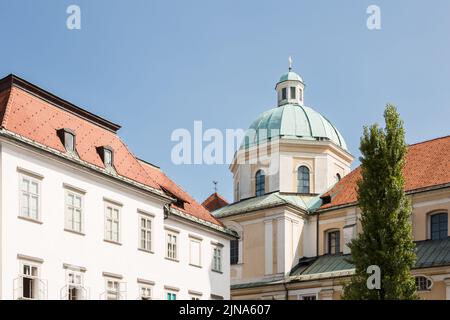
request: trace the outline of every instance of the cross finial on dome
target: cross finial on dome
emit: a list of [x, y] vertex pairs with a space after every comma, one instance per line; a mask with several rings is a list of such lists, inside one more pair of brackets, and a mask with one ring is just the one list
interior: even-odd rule
[[293, 70], [292, 69], [293, 60], [291, 56], [288, 57], [289, 67], [289, 71]]

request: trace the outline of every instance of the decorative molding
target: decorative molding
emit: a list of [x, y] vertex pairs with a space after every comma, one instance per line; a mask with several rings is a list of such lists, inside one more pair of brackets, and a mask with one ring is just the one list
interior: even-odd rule
[[31, 170], [23, 168], [18, 166], [17, 168], [17, 172], [18, 172], [25, 175], [30, 176], [34, 178], [39, 180], [43, 180], [44, 178], [45, 177], [41, 174], [35, 172]]
[[30, 261], [31, 262], [40, 263], [40, 264], [44, 263], [44, 259], [36, 257], [26, 255], [22, 254], [17, 254], [17, 259], [22, 260]]
[[105, 277], [120, 279], [120, 280], [124, 278], [123, 277], [122, 275], [108, 272], [102, 272], [102, 276]]

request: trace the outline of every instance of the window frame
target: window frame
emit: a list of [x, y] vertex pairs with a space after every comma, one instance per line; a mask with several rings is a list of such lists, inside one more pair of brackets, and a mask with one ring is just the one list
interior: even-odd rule
[[[172, 230], [166, 229], [165, 236], [165, 245], [166, 243], [165, 250], [165, 258], [174, 261], [179, 261], [179, 257], [178, 253], [179, 247], [179, 232]], [[175, 239], [175, 243], [171, 242], [169, 242], [169, 238], [173, 240], [174, 239]], [[170, 250], [169, 248], [169, 244], [171, 244], [172, 248]], [[173, 249], [173, 245], [175, 245], [175, 249]], [[170, 253], [170, 252], [172, 252], [172, 257]]]
[[[415, 275], [415, 279], [416, 291], [419, 292], [426, 292], [431, 291], [432, 288], [434, 284], [433, 280], [429, 277], [425, 275], [421, 274], [419, 275]], [[423, 279], [425, 279], [425, 289], [421, 288], [419, 283], [419, 286], [417, 280], [422, 278]]]
[[[122, 206], [115, 204], [111, 202], [105, 201], [104, 206], [104, 240], [107, 242], [115, 243], [116, 244], [120, 244], [121, 242], [121, 214]], [[111, 212], [114, 212], [114, 210], [117, 210], [118, 215], [117, 219], [113, 219], [111, 216], [111, 238], [108, 237], [108, 207], [111, 207]], [[117, 221], [117, 240], [113, 238], [113, 226], [115, 221]]]
[[[309, 167], [305, 165], [301, 164], [303, 165], [298, 166], [297, 171], [297, 193], [306, 194], [312, 193], [311, 192], [311, 171]], [[305, 182], [307, 182], [307, 186], [306, 187]]]
[[256, 197], [266, 195], [265, 176], [266, 178], [265, 173], [262, 169], [258, 169], [260, 170], [257, 170], [254, 176], [255, 178], [255, 195]]
[[[139, 293], [139, 299], [142, 300], [153, 300], [153, 285], [141, 283], [138, 283]], [[143, 293], [144, 290], [150, 292], [150, 294], [144, 296]]]
[[[42, 222], [42, 178], [38, 178], [30, 174], [22, 173], [24, 172], [19, 172], [19, 184], [18, 186], [19, 200], [18, 217], [24, 219], [40, 223]], [[36, 218], [31, 215], [31, 202], [27, 207], [28, 211], [28, 215], [23, 215], [23, 197], [24, 191], [22, 187], [22, 182], [23, 184], [24, 179], [27, 179], [30, 187], [32, 183], [36, 183], [37, 187], [37, 193], [35, 194], [37, 197]], [[29, 191], [25, 191], [29, 194], [32, 193]]]
[[[85, 223], [84, 218], [84, 193], [80, 192], [67, 188], [65, 188], [64, 193], [64, 230], [80, 234], [84, 234]], [[80, 214], [80, 230], [77, 230], [68, 224], [69, 210], [68, 206], [70, 206], [67, 202], [68, 198], [71, 193], [74, 197], [74, 199], [79, 196], [80, 200], [80, 208], [79, 206]], [[75, 205], [71, 205], [74, 207], [74, 213], [75, 211]]]
[[[86, 288], [84, 286], [84, 272], [81, 270], [77, 270], [69, 268], [67, 268], [66, 271], [66, 277], [67, 295], [67, 299], [70, 300], [85, 300], [84, 294], [83, 290], [86, 291]], [[73, 289], [77, 290], [77, 296], [77, 297], [82, 299], [71, 299], [71, 289]], [[70, 275], [72, 274], [75, 280], [78, 276], [80, 280], [80, 283], [72, 282], [70, 282]], [[78, 295], [79, 293], [78, 292], [81, 292], [81, 295]]]
[[[144, 251], [151, 253], [154, 253], [154, 231], [153, 233], [154, 227], [154, 216], [148, 213], [142, 212], [143, 211], [138, 211], [138, 246], [139, 250]], [[144, 230], [146, 235], [146, 237], [148, 232], [150, 232], [150, 239], [145, 239], [147, 246], [149, 241], [149, 247], [142, 247], [142, 240], [143, 242], [142, 233]], [[144, 229], [142, 226], [142, 219], [146, 219], [146, 226]], [[150, 220], [150, 228], [147, 227], [147, 224]]]
[[217, 245], [213, 245], [212, 255], [212, 259], [211, 270], [215, 272], [222, 273], [223, 271], [223, 246], [216, 244]]
[[291, 100], [295, 100], [297, 97], [296, 87], [290, 87], [290, 88], [289, 92], [290, 91], [289, 95]]
[[[330, 255], [336, 255], [341, 253], [341, 233], [340, 229], [333, 229], [326, 231], [326, 253]], [[335, 241], [334, 246], [334, 252], [332, 252], [331, 247], [332, 249], [331, 241], [333, 240]], [[338, 234], [333, 239], [329, 236]]]
[[[19, 299], [28, 300], [39, 300], [41, 281], [41, 264], [30, 261], [24, 260], [19, 260], [19, 277], [21, 282], [21, 290], [20, 294]], [[32, 289], [32, 297], [25, 297], [25, 291], [24, 278], [31, 279], [33, 284]], [[27, 265], [32, 273], [27, 275], [24, 270]], [[37, 269], [36, 270], [36, 275], [33, 275], [33, 268]]]
[[240, 240], [238, 239], [234, 239], [230, 240], [230, 265], [235, 265], [239, 264], [239, 253]]
[[[444, 210], [437, 210], [428, 214], [428, 233], [429, 237], [427, 237], [431, 240], [440, 240], [445, 239], [449, 236], [448, 227], [448, 212]], [[435, 218], [438, 216], [446, 216], [446, 225], [445, 223], [446, 234], [442, 237], [440, 233], [444, 230], [441, 230], [441, 223], [440, 221], [438, 222], [439, 228], [438, 230], [433, 232], [433, 218]], [[439, 234], [438, 238], [433, 238], [433, 233], [436, 233], [434, 232], [438, 232]]]

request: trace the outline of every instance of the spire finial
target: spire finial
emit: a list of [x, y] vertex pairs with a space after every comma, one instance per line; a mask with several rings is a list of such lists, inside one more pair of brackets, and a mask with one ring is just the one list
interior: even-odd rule
[[289, 71], [293, 70], [292, 69], [293, 60], [291, 56], [288, 57], [289, 67]]
[[218, 181], [213, 181], [214, 187], [214, 192], [217, 193], [217, 187]]

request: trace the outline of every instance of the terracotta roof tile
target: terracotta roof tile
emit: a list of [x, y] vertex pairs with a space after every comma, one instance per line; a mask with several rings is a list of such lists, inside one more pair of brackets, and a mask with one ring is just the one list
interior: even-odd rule
[[[406, 159], [406, 164], [404, 169], [405, 183], [405, 191], [411, 191], [428, 187], [450, 183], [450, 136], [443, 137], [415, 144], [409, 146]], [[331, 202], [321, 206], [321, 209], [329, 208], [353, 203], [357, 202], [357, 182], [361, 177], [361, 168], [358, 167], [336, 184], [332, 189], [325, 193], [322, 197], [331, 196]]]
[[202, 204], [202, 206], [206, 208], [208, 211], [212, 212], [223, 207], [229, 205], [228, 201], [219, 194], [215, 192], [209, 196]]
[[209, 211], [201, 205], [179, 186], [172, 180], [160, 169], [145, 162], [141, 161], [141, 163], [150, 176], [151, 175], [164, 190], [166, 190], [174, 196], [184, 202], [182, 207], [176, 203], [172, 205], [177, 208], [177, 209], [201, 219], [215, 224], [220, 226], [224, 226], [220, 221], [213, 217]]
[[[0, 80], [0, 121], [2, 128], [13, 133], [36, 142], [50, 148], [65, 153], [65, 149], [56, 131], [63, 128], [74, 130], [76, 137], [76, 151], [80, 159], [99, 168], [105, 168], [104, 164], [97, 151], [97, 147], [108, 146], [114, 150], [114, 168], [119, 175], [158, 190], [164, 190], [184, 202], [184, 206], [178, 208], [183, 212], [220, 226], [224, 226], [216, 219], [202, 206], [164, 174], [161, 170], [146, 164], [135, 157], [116, 133], [120, 126], [112, 123], [55, 96], [17, 77], [12, 75]], [[60, 102], [65, 105], [56, 105], [48, 99]], [[15, 86], [14, 81], [18, 82]]]

